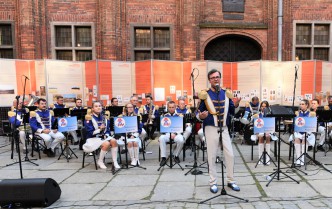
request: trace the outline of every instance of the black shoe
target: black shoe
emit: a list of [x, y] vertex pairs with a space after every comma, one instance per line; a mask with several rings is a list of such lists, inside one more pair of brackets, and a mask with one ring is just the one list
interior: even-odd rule
[[165, 166], [167, 161], [165, 157], [162, 157], [160, 164], [160, 166]]
[[180, 163], [180, 160], [178, 156], [175, 156], [174, 159], [175, 164], [176, 163]]
[[121, 150], [121, 154], [125, 154], [127, 151], [128, 150], [125, 149]]
[[74, 141], [73, 145], [79, 145], [79, 141], [75, 142]]
[[47, 156], [50, 157], [55, 157], [55, 153], [50, 149], [48, 149], [48, 151]]
[[[45, 148], [43, 151], [44, 154], [47, 154], [48, 153], [48, 149]], [[39, 151], [37, 150], [39, 149], [35, 150], [35, 151]]]
[[317, 145], [317, 150], [325, 152], [324, 147], [323, 149], [323, 145], [319, 145], [318, 147]]
[[313, 147], [312, 146], [308, 146], [308, 150], [306, 151], [312, 151]]
[[240, 191], [240, 187], [238, 186], [234, 183], [228, 183], [228, 188], [229, 186], [232, 190], [236, 191]]

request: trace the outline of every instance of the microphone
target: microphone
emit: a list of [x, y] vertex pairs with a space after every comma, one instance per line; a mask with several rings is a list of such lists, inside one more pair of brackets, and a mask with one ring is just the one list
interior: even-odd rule
[[27, 76], [23, 75], [25, 78], [25, 79], [30, 80]]
[[192, 80], [190, 79], [194, 76], [194, 72], [196, 68], [193, 68], [192, 72], [191, 72], [189, 80]]
[[220, 85], [218, 84], [215, 85], [215, 89], [218, 93], [220, 90]]
[[297, 74], [299, 67], [297, 63], [295, 66], [295, 79], [299, 78], [297, 76]]

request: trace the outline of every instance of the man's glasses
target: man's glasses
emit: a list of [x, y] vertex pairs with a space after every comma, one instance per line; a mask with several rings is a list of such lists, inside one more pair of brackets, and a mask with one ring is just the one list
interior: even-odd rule
[[217, 80], [221, 78], [218, 76], [215, 77], [211, 77], [208, 79], [212, 80], [217, 79]]

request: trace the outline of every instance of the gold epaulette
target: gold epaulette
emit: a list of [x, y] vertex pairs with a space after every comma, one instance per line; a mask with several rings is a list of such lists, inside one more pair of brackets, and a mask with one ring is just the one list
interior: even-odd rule
[[36, 112], [35, 111], [31, 111], [30, 113], [30, 117], [36, 117]]
[[72, 106], [70, 109], [69, 107], [69, 113], [70, 115], [72, 110], [73, 110]]
[[327, 106], [324, 106], [324, 110], [329, 110], [329, 106], [325, 105]]
[[207, 98], [207, 96], [208, 94], [206, 89], [202, 90], [198, 93], [198, 98], [202, 100], [206, 100]]
[[116, 117], [121, 117], [119, 118], [123, 117], [123, 114], [121, 114]]
[[179, 117], [183, 117], [185, 116], [181, 113], [180, 115], [179, 113]]
[[55, 111], [51, 110], [50, 111], [51, 116], [54, 116], [54, 112]]
[[249, 102], [246, 102], [245, 105], [245, 107], [249, 107], [250, 106]]
[[155, 109], [158, 110], [159, 108], [159, 106], [157, 105], [155, 105]]
[[142, 114], [143, 114], [144, 110], [141, 106], [139, 109], [139, 113]]
[[9, 111], [8, 113], [8, 117], [12, 117], [16, 115], [16, 113], [12, 111]]
[[312, 111], [310, 111], [309, 116], [310, 117], [316, 117], [316, 112]]
[[110, 111], [105, 111], [105, 117], [108, 121], [110, 118]]
[[85, 115], [85, 120], [92, 120], [92, 116], [90, 114], [86, 114], [88, 115]]
[[91, 114], [91, 109], [89, 109], [91, 108], [87, 109], [87, 114], [91, 115], [92, 113]]
[[88, 109], [88, 107], [83, 107], [83, 109]]
[[191, 112], [191, 106], [188, 104], [186, 107], [186, 108], [190, 114]]
[[13, 106], [11, 106], [11, 111], [14, 111], [15, 109], [15, 107]]
[[295, 111], [295, 115], [298, 116], [299, 116], [299, 111]]
[[259, 114], [255, 114], [251, 117], [255, 118], [259, 118]]
[[52, 110], [54, 108], [54, 104], [50, 104], [49, 106]]

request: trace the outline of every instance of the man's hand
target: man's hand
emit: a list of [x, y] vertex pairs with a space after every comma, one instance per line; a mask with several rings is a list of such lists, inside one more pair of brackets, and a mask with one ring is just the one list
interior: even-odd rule
[[106, 124], [102, 124], [99, 128], [102, 130], [104, 130], [106, 128], [105, 125]]
[[199, 110], [198, 109], [199, 114], [199, 118], [202, 120], [204, 120], [208, 115], [208, 111], [199, 112], [201, 111]]
[[241, 98], [235, 97], [233, 98], [234, 106], [237, 107], [238, 107], [241, 100]]
[[176, 136], [176, 134], [172, 133], [171, 134], [171, 138], [173, 141]]

